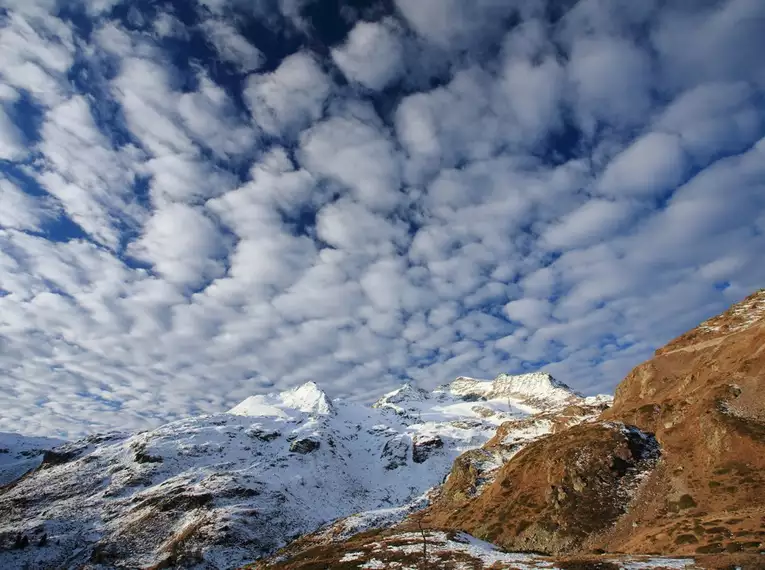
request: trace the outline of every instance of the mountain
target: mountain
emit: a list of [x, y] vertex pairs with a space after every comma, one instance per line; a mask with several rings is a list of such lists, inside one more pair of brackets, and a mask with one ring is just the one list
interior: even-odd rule
[[757, 552], [764, 549], [765, 533], [765, 288], [657, 350], [653, 359], [635, 368], [617, 388], [613, 408], [602, 415], [604, 420], [624, 421], [654, 433], [662, 448], [663, 463], [646, 483], [644, 492], [639, 495], [640, 505], [603, 540], [604, 547], [633, 552], [656, 550], [686, 553]]
[[421, 523], [434, 528], [465, 531], [511, 550], [531, 550], [553, 554], [598, 550], [634, 553], [661, 553], [677, 555], [716, 554], [724, 552], [758, 552], [763, 548], [765, 509], [765, 291], [760, 291], [658, 350], [654, 358], [634, 369], [617, 388], [613, 406], [603, 412], [598, 422], [577, 426], [533, 443], [502, 467], [491, 485], [480, 495], [455, 501], [446, 494], [420, 515]]
[[[395, 526], [337, 539], [324, 532], [297, 541], [278, 556], [255, 565], [258, 569], [299, 570], [322, 567], [382, 568], [404, 563], [407, 567], [550, 568], [550, 554], [559, 568], [721, 568], [765, 569], [765, 310], [765, 290], [760, 291], [660, 348], [652, 359], [636, 367], [618, 386], [612, 406], [584, 422], [564, 420], [582, 404], [570, 404], [552, 414], [542, 414], [501, 424], [494, 438], [457, 458], [445, 483], [433, 491], [431, 503]], [[465, 378], [450, 384], [447, 393], [498, 396], [500, 389]], [[517, 377], [508, 383], [516, 398], [528, 382]], [[516, 436], [537, 433], [513, 450]], [[427, 563], [421, 550], [430, 547]], [[506, 555], [508, 551], [534, 554]]]
[[480, 462], [487, 478], [523, 446], [563, 424], [578, 423], [597, 416], [604, 403], [581, 397], [548, 375], [500, 376], [492, 381], [459, 379], [430, 393], [408, 384], [382, 397], [372, 407], [330, 398], [313, 382], [285, 392], [250, 397], [226, 413], [180, 420], [147, 432], [99, 434], [49, 450], [28, 471], [0, 489], [0, 568], [156, 568], [189, 567], [227, 569], [269, 554], [298, 537], [323, 527], [347, 535], [364, 530], [395, 525], [410, 513], [429, 504], [432, 490], [441, 483], [458, 457], [466, 451], [479, 449], [503, 430], [506, 442], [486, 448]]
[[99, 434], [47, 450], [54, 443], [3, 435], [9, 443], [0, 491], [0, 568], [175, 568], [230, 569], [256, 560], [252, 568], [287, 570], [399, 567], [618, 569], [763, 567], [765, 526], [765, 289], [660, 348], [652, 359], [636, 367], [619, 386], [614, 397], [584, 398], [547, 374], [500, 375], [491, 381], [462, 377], [429, 392], [408, 383], [367, 406], [330, 398], [313, 382], [285, 392], [250, 397], [225, 413], [181, 420], [147, 432]]
[[501, 374], [490, 382], [464, 377], [460, 377], [450, 384], [440, 387], [440, 391], [465, 398], [488, 399], [497, 399], [510, 398], [531, 406], [552, 407], [569, 403], [573, 403], [582, 398], [581, 394], [575, 392], [565, 384], [556, 380], [547, 373], [536, 372], [522, 375]]

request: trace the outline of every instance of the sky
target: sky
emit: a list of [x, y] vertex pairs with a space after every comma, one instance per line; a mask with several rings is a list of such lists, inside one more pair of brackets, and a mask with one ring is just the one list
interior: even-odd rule
[[250, 395], [291, 388], [313, 379], [331, 396], [367, 402], [408, 380], [429, 390], [460, 375], [484, 378], [543, 369], [586, 395], [612, 391], [622, 377], [664, 343], [765, 285], [765, 2], [758, 0], [138, 0], [0, 0], [0, 431], [68, 437], [109, 429], [144, 429], [185, 416], [224, 411]]

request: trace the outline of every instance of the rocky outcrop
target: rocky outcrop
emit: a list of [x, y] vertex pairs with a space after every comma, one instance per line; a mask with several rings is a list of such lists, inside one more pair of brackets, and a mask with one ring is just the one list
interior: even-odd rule
[[301, 439], [297, 439], [291, 442], [290, 447], [290, 452], [295, 453], [304, 454], [308, 454], [320, 448], [320, 442], [314, 439], [308, 438], [303, 438]]
[[435, 452], [444, 446], [443, 440], [438, 436], [418, 436], [414, 438], [412, 446], [412, 458], [415, 463], [423, 463]]
[[653, 359], [635, 368], [617, 388], [613, 407], [603, 414], [603, 418], [627, 422], [654, 433], [663, 450], [663, 468], [655, 474], [630, 519], [615, 530], [605, 547], [635, 552], [660, 551], [700, 554], [727, 551], [756, 551], [765, 547], [765, 530], [761, 527], [765, 510], [765, 290], [761, 290], [657, 350]]
[[645, 475], [655, 467], [660, 455], [657, 443], [651, 435], [618, 423], [599, 423], [574, 427], [559, 434], [545, 437], [530, 444], [501, 468], [491, 484], [476, 497], [470, 497], [470, 493], [454, 492], [454, 488], [464, 488], [466, 469], [470, 481], [471, 462], [463, 456], [456, 462], [440, 500], [416, 518], [429, 528], [461, 530], [510, 550], [543, 552], [553, 554], [572, 551], [582, 547], [592, 536], [608, 528], [623, 514]]
[[381, 456], [385, 463], [385, 469], [390, 470], [394, 470], [407, 464], [409, 449], [409, 437], [400, 435], [389, 439], [385, 444], [382, 451]]

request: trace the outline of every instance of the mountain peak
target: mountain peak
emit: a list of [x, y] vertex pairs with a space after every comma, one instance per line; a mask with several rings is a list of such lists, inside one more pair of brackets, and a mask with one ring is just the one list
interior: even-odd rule
[[281, 395], [285, 404], [301, 411], [324, 415], [332, 413], [333, 409], [332, 403], [324, 391], [313, 381], [309, 381], [302, 385], [282, 393]]
[[569, 396], [580, 396], [567, 385], [545, 372], [535, 372], [520, 375], [500, 374], [494, 379], [493, 384], [494, 391], [509, 391], [513, 393], [539, 397], [553, 395], [555, 394]]
[[411, 402], [424, 401], [430, 397], [430, 393], [423, 389], [416, 386], [409, 382], [407, 382], [397, 389], [385, 394], [376, 401], [372, 406], [376, 408], [381, 407], [387, 404], [397, 404], [403, 402]]
[[459, 377], [451, 383], [441, 389], [464, 398], [487, 399], [509, 398], [519, 399], [525, 402], [542, 404], [546, 406], [563, 404], [583, 396], [545, 372], [534, 372], [517, 375], [513, 375], [504, 373], [500, 374], [493, 380], [481, 380], [468, 377]]
[[279, 393], [271, 393], [267, 395], [258, 395], [249, 397], [227, 412], [234, 415], [257, 416], [287, 417], [285, 410], [293, 410], [320, 415], [328, 415], [334, 412], [334, 407], [325, 392], [321, 390], [315, 382], [309, 381], [302, 385]]

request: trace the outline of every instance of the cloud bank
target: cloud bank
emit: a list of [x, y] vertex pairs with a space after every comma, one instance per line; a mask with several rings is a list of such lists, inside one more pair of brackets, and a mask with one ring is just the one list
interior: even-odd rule
[[666, 341], [765, 283], [765, 4], [758, 0], [696, 2], [419, 0], [353, 2], [204, 0], [139, 3], [120, 1], [8, 0], [0, 19], [0, 430], [69, 437], [102, 429], [142, 428], [191, 414], [222, 411], [250, 395], [317, 380], [332, 395], [368, 401], [408, 379], [430, 388], [461, 374], [479, 377], [541, 369], [588, 393], [611, 390], [627, 371]]

